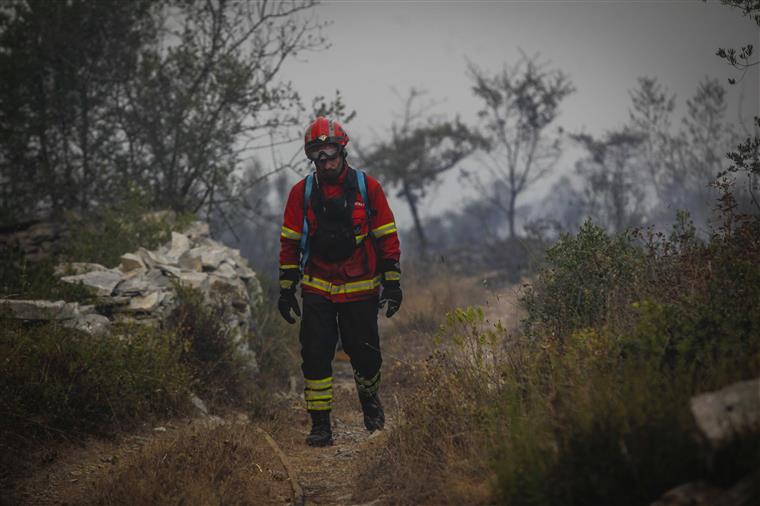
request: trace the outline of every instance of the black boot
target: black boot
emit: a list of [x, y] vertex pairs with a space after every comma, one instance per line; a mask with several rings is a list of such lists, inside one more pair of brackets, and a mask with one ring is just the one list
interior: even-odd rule
[[364, 423], [366, 428], [371, 432], [383, 429], [385, 420], [383, 408], [377, 393], [369, 394], [360, 393], [359, 397], [364, 416]]
[[310, 446], [328, 446], [333, 444], [329, 410], [324, 410], [322, 411], [309, 411], [311, 417], [312, 425], [311, 431], [306, 439], [306, 443]]

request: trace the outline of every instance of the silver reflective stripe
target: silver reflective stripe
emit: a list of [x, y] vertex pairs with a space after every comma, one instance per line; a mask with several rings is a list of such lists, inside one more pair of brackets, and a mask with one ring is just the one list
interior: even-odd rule
[[331, 119], [328, 124], [329, 126], [328, 133], [329, 131], [328, 136], [331, 138], [335, 136], [334, 131], [334, 127], [333, 122]]

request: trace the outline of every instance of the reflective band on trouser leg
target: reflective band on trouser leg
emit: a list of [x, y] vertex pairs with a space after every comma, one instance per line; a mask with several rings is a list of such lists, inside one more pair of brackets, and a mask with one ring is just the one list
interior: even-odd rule
[[364, 396], [373, 395], [377, 393], [380, 385], [381, 375], [380, 371], [370, 379], [364, 379], [355, 371], [354, 375], [357, 388], [359, 394]]
[[315, 380], [305, 379], [305, 386], [304, 393], [308, 411], [321, 411], [330, 410], [332, 406], [332, 377], [322, 378], [324, 379]]

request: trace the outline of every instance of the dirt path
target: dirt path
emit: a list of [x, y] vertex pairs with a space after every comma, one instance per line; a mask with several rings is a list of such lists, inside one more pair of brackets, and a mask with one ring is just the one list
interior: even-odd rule
[[393, 427], [393, 411], [387, 408], [386, 430], [370, 434], [364, 427], [363, 421], [354, 383], [352, 370], [348, 362], [336, 361], [334, 365], [333, 377], [334, 405], [332, 415], [334, 446], [315, 449], [306, 445], [305, 440], [310, 428], [308, 415], [304, 409], [300, 394], [294, 395], [289, 407], [290, 413], [288, 418], [294, 422], [275, 438], [299, 474], [298, 478], [304, 493], [306, 504], [327, 504], [339, 506], [363, 504], [381, 504], [380, 498], [369, 502], [362, 502], [355, 499], [357, 471], [361, 468], [364, 455], [377, 450], [384, 444], [388, 431]]

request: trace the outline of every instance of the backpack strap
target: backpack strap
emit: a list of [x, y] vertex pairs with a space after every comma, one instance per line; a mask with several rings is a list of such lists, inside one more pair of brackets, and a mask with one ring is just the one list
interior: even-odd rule
[[357, 182], [364, 205], [368, 224], [368, 230], [371, 226], [371, 221], [370, 223], [372, 213], [371, 211], [366, 182], [366, 177], [364, 171], [356, 169]]
[[309, 247], [308, 238], [309, 234], [308, 213], [308, 209], [313, 187], [314, 175], [313, 173], [306, 176], [305, 181], [303, 205], [303, 216], [304, 216], [301, 236], [299, 248], [301, 252], [300, 270], [302, 275], [309, 257]]

